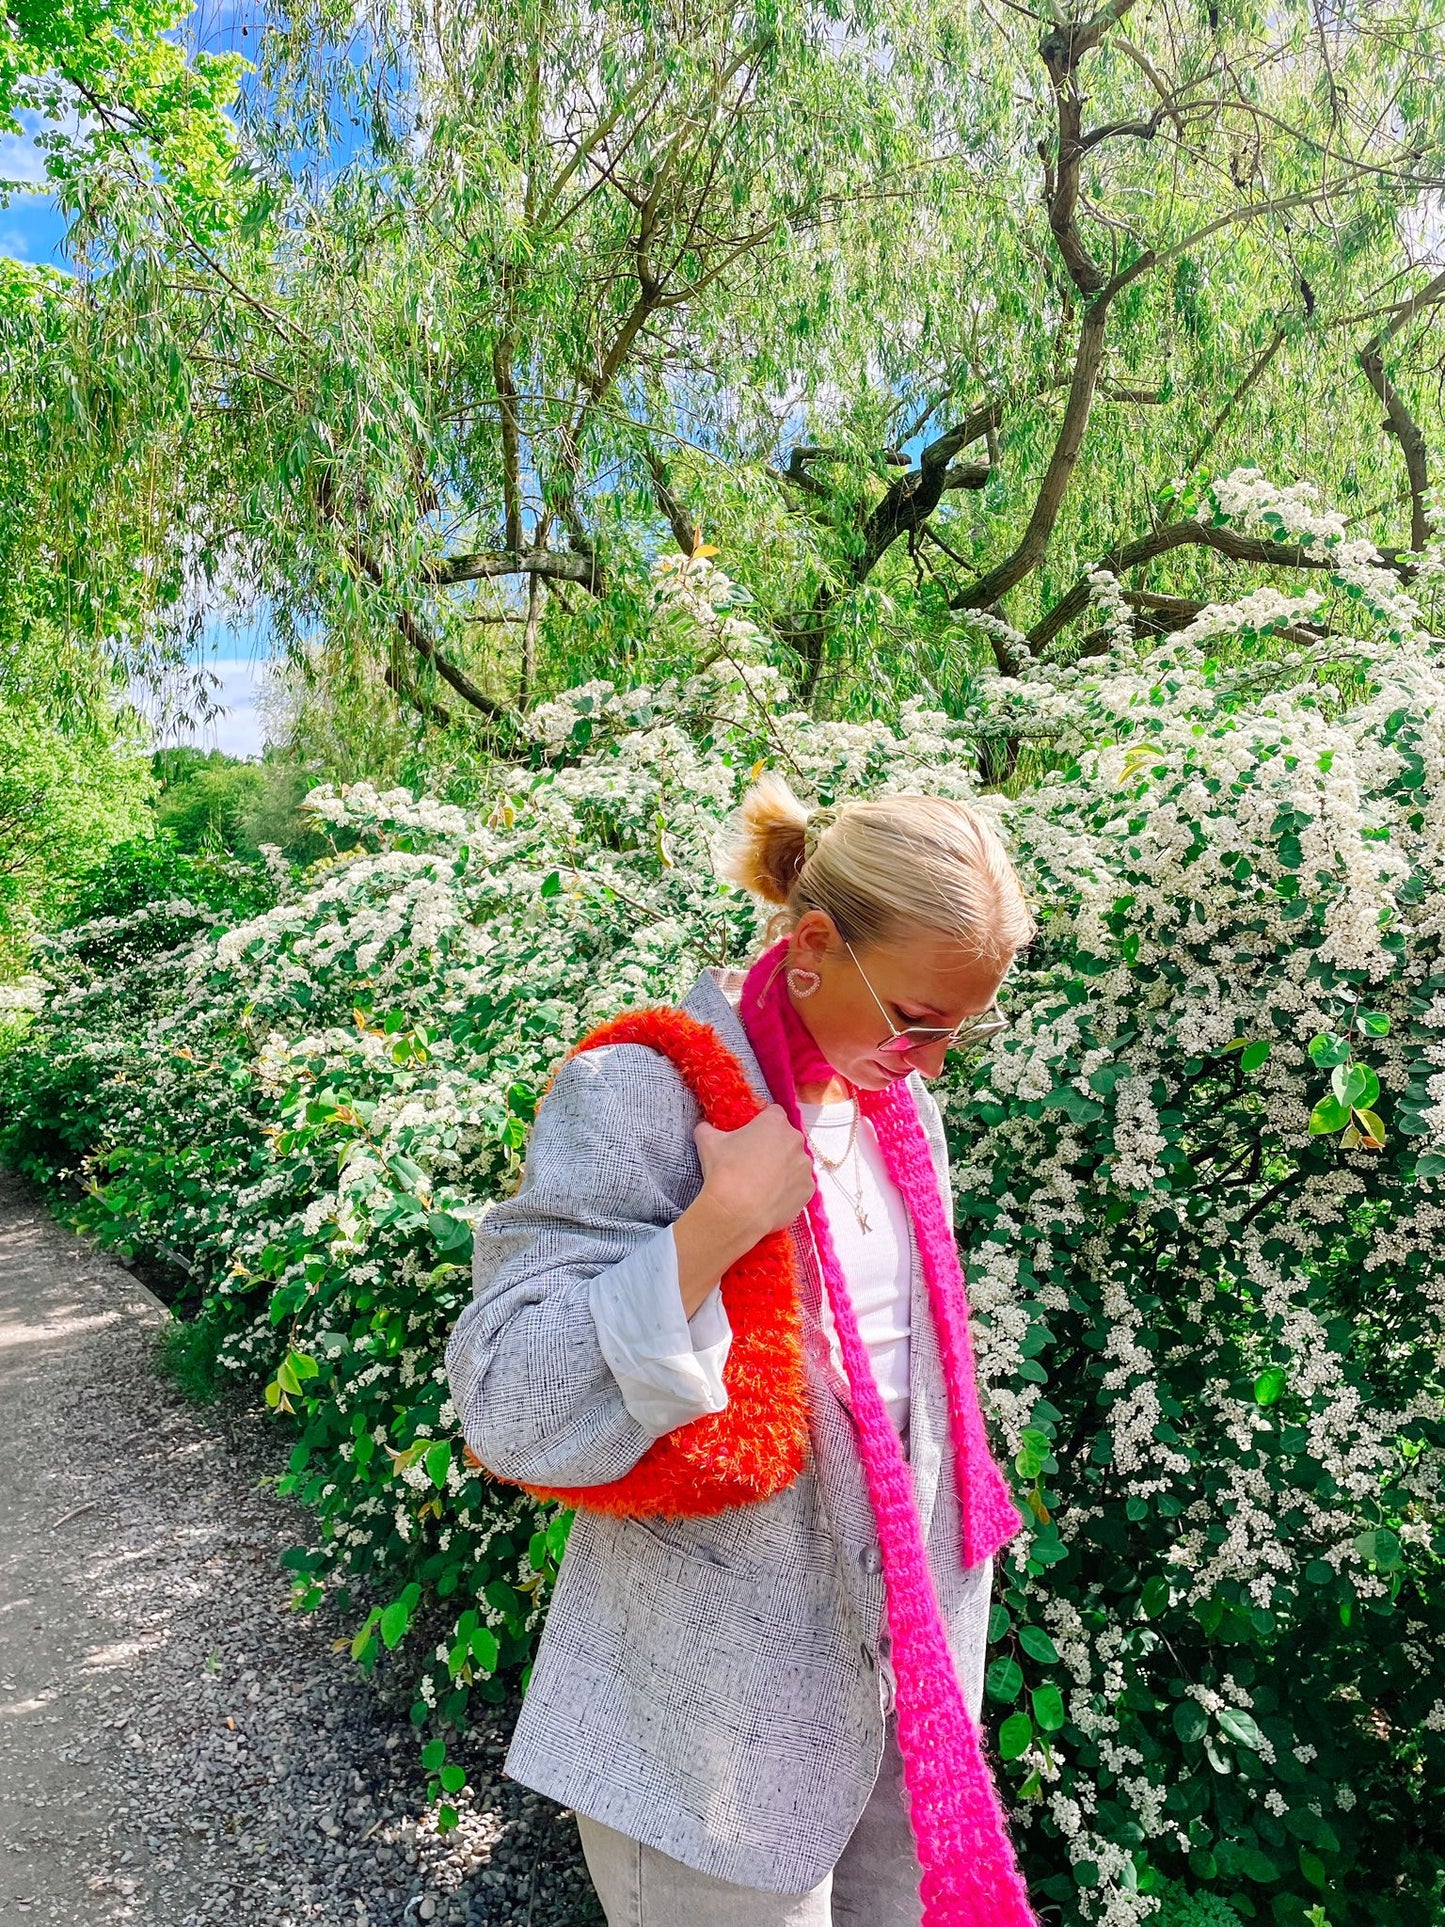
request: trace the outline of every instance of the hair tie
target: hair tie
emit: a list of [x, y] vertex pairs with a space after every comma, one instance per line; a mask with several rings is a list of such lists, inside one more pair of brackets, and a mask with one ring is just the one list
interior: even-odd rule
[[837, 819], [838, 810], [834, 807], [824, 807], [809, 812], [803, 831], [804, 850], [803, 863], [810, 861], [823, 834]]

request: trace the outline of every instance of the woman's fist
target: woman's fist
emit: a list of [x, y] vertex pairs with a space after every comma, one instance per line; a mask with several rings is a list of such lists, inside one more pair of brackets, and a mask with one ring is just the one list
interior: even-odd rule
[[747, 1124], [734, 1131], [721, 1131], [704, 1121], [695, 1126], [694, 1137], [703, 1169], [703, 1189], [719, 1213], [751, 1232], [749, 1247], [768, 1233], [786, 1227], [805, 1208], [815, 1189], [815, 1175], [805, 1138], [788, 1120], [783, 1107], [774, 1101]]

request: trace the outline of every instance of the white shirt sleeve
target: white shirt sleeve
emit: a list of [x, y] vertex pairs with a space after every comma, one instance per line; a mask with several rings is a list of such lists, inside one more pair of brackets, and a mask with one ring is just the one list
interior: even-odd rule
[[722, 1375], [733, 1337], [718, 1283], [688, 1320], [681, 1299], [676, 1242], [669, 1224], [621, 1261], [596, 1275], [589, 1284], [589, 1303], [603, 1357], [618, 1382], [625, 1405], [640, 1425], [659, 1436], [701, 1415], [722, 1411], [729, 1402]]

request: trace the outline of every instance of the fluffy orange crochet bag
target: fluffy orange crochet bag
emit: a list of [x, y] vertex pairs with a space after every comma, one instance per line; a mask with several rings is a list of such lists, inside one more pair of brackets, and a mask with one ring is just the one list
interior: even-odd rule
[[[699, 1417], [659, 1437], [628, 1474], [602, 1485], [547, 1488], [513, 1480], [534, 1496], [592, 1510], [625, 1515], [708, 1516], [735, 1506], [766, 1501], [791, 1484], [803, 1469], [807, 1442], [807, 1401], [796, 1263], [787, 1230], [770, 1232], [722, 1275], [721, 1292], [733, 1335], [723, 1375], [729, 1403], [721, 1412]], [[736, 1130], [762, 1110], [739, 1062], [712, 1027], [671, 1006], [658, 1006], [629, 1011], [593, 1029], [565, 1055], [624, 1042], [646, 1045], [668, 1056], [699, 1100], [705, 1120], [720, 1130]]]

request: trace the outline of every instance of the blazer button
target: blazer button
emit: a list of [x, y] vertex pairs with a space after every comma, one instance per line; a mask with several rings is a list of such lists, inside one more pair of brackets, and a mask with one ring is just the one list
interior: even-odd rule
[[878, 1574], [882, 1569], [882, 1559], [881, 1550], [876, 1544], [865, 1548], [860, 1556], [860, 1564], [863, 1570], [870, 1574]]
[[872, 1648], [865, 1641], [860, 1648], [861, 1658], [868, 1670], [873, 1670], [876, 1662], [876, 1656]]

